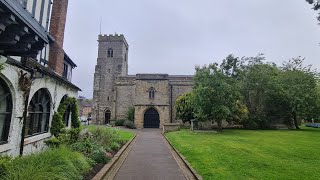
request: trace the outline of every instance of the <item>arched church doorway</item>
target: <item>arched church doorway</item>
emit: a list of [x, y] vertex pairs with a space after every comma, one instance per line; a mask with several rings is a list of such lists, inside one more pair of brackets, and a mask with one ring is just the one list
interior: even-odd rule
[[108, 109], [105, 113], [105, 124], [109, 124], [111, 119], [111, 111], [109, 110]]
[[160, 120], [158, 111], [154, 108], [150, 108], [145, 112], [144, 117], [144, 128], [159, 128], [160, 126]]

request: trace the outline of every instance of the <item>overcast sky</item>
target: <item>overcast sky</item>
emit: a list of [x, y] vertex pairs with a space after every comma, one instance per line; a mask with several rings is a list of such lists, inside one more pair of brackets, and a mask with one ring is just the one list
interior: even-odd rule
[[73, 82], [83, 90], [79, 94], [91, 99], [93, 86], [94, 71], [97, 55], [97, 40], [99, 32], [100, 17], [102, 17], [102, 34], [109, 34], [115, 33], [124, 34], [129, 44], [129, 74], [146, 73], [193, 74], [195, 65], [200, 65], [219, 62], [229, 54], [233, 54], [237, 56], [255, 56], [259, 53], [264, 53], [268, 61], [279, 63], [294, 57], [301, 56], [306, 58], [308, 64], [312, 64], [314, 68], [320, 69], [320, 27], [316, 19], [317, 13], [311, 10], [311, 6], [303, 0], [133, 0], [70, 0], [69, 5], [66, 29], [64, 49], [78, 66], [73, 72]]

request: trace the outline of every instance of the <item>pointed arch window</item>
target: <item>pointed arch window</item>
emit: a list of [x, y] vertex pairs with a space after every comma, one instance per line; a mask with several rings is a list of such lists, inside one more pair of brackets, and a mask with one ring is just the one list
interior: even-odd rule
[[149, 94], [149, 99], [155, 99], [155, 96], [156, 90], [152, 87], [148, 90]]
[[113, 57], [113, 49], [111, 48], [109, 48], [107, 53], [107, 57]]
[[46, 89], [41, 89], [36, 92], [32, 98], [28, 107], [28, 111], [29, 115], [26, 122], [25, 136], [27, 137], [36, 135], [48, 132], [49, 127], [50, 111], [51, 103], [49, 94]]
[[8, 142], [8, 139], [11, 121], [12, 109], [12, 96], [10, 91], [9, 88], [4, 80], [0, 78], [0, 144], [4, 144]]

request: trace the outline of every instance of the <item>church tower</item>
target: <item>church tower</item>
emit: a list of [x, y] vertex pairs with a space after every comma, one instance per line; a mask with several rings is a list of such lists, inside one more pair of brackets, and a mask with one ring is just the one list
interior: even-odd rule
[[128, 76], [128, 44], [125, 38], [122, 34], [120, 35], [116, 34], [114, 35], [99, 35], [98, 40], [99, 45], [98, 50], [98, 54], [97, 63], [95, 67], [94, 81], [93, 94], [93, 111], [92, 122], [96, 124], [105, 124], [109, 123], [111, 119], [115, 119], [115, 89], [114, 89], [117, 76]]

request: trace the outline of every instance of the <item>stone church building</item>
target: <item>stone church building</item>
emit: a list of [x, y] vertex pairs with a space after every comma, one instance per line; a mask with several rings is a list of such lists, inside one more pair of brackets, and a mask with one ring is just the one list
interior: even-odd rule
[[128, 75], [128, 52], [129, 46], [124, 36], [116, 34], [114, 35], [99, 35], [98, 41], [99, 43], [97, 63], [95, 68], [93, 94], [93, 123], [100, 124], [108, 124], [111, 120], [126, 119], [128, 110], [133, 107], [135, 108], [135, 118], [134, 122], [137, 128], [161, 128], [163, 124], [176, 122], [175, 102], [177, 98], [185, 93], [190, 92], [193, 84], [192, 80], [193, 76], [183, 75], [153, 74], [144, 74]]

